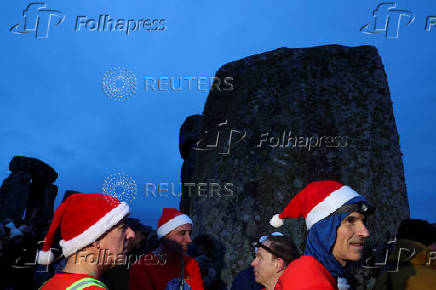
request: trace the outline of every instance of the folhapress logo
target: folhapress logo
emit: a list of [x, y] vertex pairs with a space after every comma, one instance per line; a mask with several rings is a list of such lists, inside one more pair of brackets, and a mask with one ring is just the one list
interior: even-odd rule
[[10, 28], [10, 32], [17, 34], [21, 34], [34, 33], [35, 38], [48, 38], [49, 30], [52, 25], [51, 23], [55, 21], [55, 27], [63, 22], [65, 18], [64, 14], [60, 11], [56, 10], [47, 9], [47, 5], [43, 2], [31, 2], [23, 11], [23, 22], [15, 24]]
[[[96, 17], [80, 16], [75, 17], [75, 23], [70, 23], [72, 27], [72, 31], [79, 32], [122, 32], [129, 36], [133, 32], [145, 31], [151, 33], [154, 31], [162, 31], [166, 30], [166, 18], [149, 17], [137, 19], [125, 18], [115, 18], [108, 14], [101, 14]], [[8, 30], [15, 34], [24, 34], [33, 33], [37, 39], [48, 38], [49, 31], [51, 27], [61, 24], [65, 18], [64, 14], [58, 10], [47, 9], [46, 3], [42, 2], [30, 2], [23, 11], [23, 21], [14, 25]]]
[[118, 19], [114, 19], [109, 15], [99, 15], [98, 18], [92, 18], [85, 16], [77, 16], [74, 31], [119, 31], [123, 32], [127, 35], [132, 32], [139, 31], [160, 31], [166, 29], [165, 23], [166, 19], [126, 19], [122, 18]]
[[401, 25], [406, 26], [410, 24], [415, 20], [415, 16], [413, 12], [406, 10], [395, 9], [397, 4], [394, 2], [385, 2], [378, 5], [376, 10], [373, 10], [373, 18], [371, 22], [363, 26], [360, 30], [363, 33], [368, 34], [385, 33], [385, 38], [398, 38]]

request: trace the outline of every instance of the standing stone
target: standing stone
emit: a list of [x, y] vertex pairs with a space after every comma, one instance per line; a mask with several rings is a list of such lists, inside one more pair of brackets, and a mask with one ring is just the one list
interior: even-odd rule
[[71, 195], [76, 193], [80, 193], [78, 191], [70, 190], [66, 190], [63, 197], [62, 201], [63, 203], [66, 199], [67, 198]]
[[57, 194], [57, 186], [51, 184], [57, 179], [58, 175], [56, 171], [47, 164], [40, 160], [35, 158], [20, 156], [14, 156], [9, 164], [9, 169], [12, 172], [8, 178], [4, 180], [3, 184], [0, 190], [0, 203], [2, 210], [0, 217], [9, 217], [13, 218], [17, 221], [21, 220], [25, 211], [25, 218], [28, 223], [31, 220], [38, 220], [43, 223], [51, 219], [53, 215], [54, 201]]
[[28, 201], [30, 190], [30, 185], [31, 175], [21, 171], [17, 171], [19, 172], [11, 173], [3, 182], [0, 189], [0, 222], [6, 218], [11, 218], [16, 221], [21, 220], [24, 214]]
[[[193, 194], [190, 200], [191, 214], [195, 225], [194, 234], [208, 234], [222, 241], [226, 247], [224, 280], [229, 285], [238, 271], [247, 267], [253, 257], [253, 250], [249, 245], [261, 235], [275, 231], [267, 222], [275, 213], [279, 213], [302, 188], [312, 181], [331, 179], [347, 184], [375, 204], [378, 209], [369, 220], [371, 235], [369, 245], [386, 242], [387, 237], [394, 235], [401, 220], [410, 216], [404, 177], [402, 157], [385, 71], [376, 47], [369, 46], [351, 47], [329, 45], [319, 47], [292, 49], [282, 48], [229, 63], [220, 68], [216, 75], [218, 79], [232, 78], [233, 90], [211, 90], [203, 112], [203, 131], [208, 131], [202, 138], [206, 144], [213, 144], [219, 135], [220, 139], [215, 150], [197, 151], [192, 179], [197, 183], [203, 182], [232, 183], [232, 194], [219, 196], [210, 194], [206, 197]], [[280, 231], [293, 237], [300, 250], [304, 247], [304, 221], [288, 219]], [[371, 288], [374, 278], [355, 286], [359, 289]]]
[[193, 115], [186, 118], [185, 122], [181, 126], [179, 137], [179, 150], [181, 155], [184, 160], [181, 171], [181, 186], [180, 186], [182, 194], [180, 204], [180, 211], [189, 215], [190, 215], [190, 198], [192, 190], [192, 186], [188, 184], [193, 182], [192, 178], [194, 171], [195, 160], [196, 152], [196, 143], [199, 141], [201, 134], [203, 116], [199, 115]]
[[53, 183], [57, 179], [58, 175], [56, 171], [51, 167], [47, 164], [40, 160], [35, 158], [22, 156], [14, 156], [9, 165], [10, 172], [24, 171], [25, 172], [31, 173], [33, 178], [36, 178], [47, 183]]

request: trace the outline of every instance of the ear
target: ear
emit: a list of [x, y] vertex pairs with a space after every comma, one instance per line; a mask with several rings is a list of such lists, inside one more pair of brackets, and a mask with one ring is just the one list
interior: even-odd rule
[[276, 260], [275, 258], [275, 262], [276, 272], [278, 273], [286, 268], [284, 260], [281, 258], [277, 258]]
[[98, 249], [100, 248], [100, 242], [98, 239], [96, 242], [95, 240], [92, 244], [92, 246]]

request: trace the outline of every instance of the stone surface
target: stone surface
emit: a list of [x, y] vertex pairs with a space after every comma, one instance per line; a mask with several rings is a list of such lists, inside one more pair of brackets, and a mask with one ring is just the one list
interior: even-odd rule
[[[194, 234], [208, 234], [222, 241], [226, 249], [224, 258], [226, 265], [222, 278], [229, 285], [238, 271], [246, 267], [253, 258], [253, 250], [249, 244], [261, 235], [275, 231], [267, 222], [275, 213], [279, 213], [299, 190], [312, 181], [328, 179], [333, 179], [349, 185], [376, 205], [378, 209], [369, 220], [369, 228], [372, 233], [370, 244], [383, 243], [394, 234], [400, 221], [410, 216], [404, 177], [402, 158], [386, 75], [377, 49], [371, 46], [349, 47], [332, 45], [319, 47], [295, 49], [282, 48], [229, 63], [220, 68], [215, 77], [222, 79], [232, 76], [234, 89], [230, 91], [211, 90], [204, 108], [202, 132], [207, 131], [201, 138], [208, 150], [197, 151], [194, 162], [194, 171], [191, 179], [195, 182], [232, 183], [232, 194], [222, 195], [192, 196], [189, 203], [194, 224]], [[302, 220], [287, 220], [280, 231], [293, 237], [300, 250], [304, 247], [304, 224]], [[373, 274], [361, 268], [352, 283], [359, 289], [367, 289], [363, 281]]]
[[11, 218], [16, 221], [22, 218], [28, 202], [30, 192], [30, 188], [31, 174], [20, 171], [18, 172], [12, 173], [4, 180], [0, 189], [0, 221], [6, 218]]
[[181, 155], [184, 160], [181, 171], [181, 182], [182, 184], [181, 189], [182, 195], [179, 207], [180, 207], [180, 211], [189, 215], [190, 213], [190, 200], [189, 187], [183, 186], [186, 184], [192, 182], [192, 178], [194, 171], [194, 165], [197, 148], [196, 144], [199, 140], [202, 133], [202, 125], [203, 115], [193, 115], [186, 118], [185, 122], [181, 126], [179, 137], [179, 150]]
[[70, 190], [66, 190], [63, 197], [62, 202], [66, 200], [66, 198], [67, 198], [71, 195], [76, 193], [80, 193], [78, 191]]
[[15, 172], [22, 171], [26, 172], [31, 173], [33, 178], [37, 178], [48, 183], [53, 183], [57, 179], [58, 175], [56, 171], [51, 167], [49, 165], [38, 159], [29, 157], [21, 156], [14, 156], [9, 165], [10, 172]]
[[9, 165], [10, 172], [12, 172], [8, 178], [4, 180], [3, 184], [0, 190], [0, 203], [2, 210], [0, 217], [9, 217], [13, 218], [17, 221], [21, 220], [25, 211], [25, 219], [28, 222], [37, 220], [40, 224], [46, 222], [53, 217], [54, 200], [57, 194], [57, 186], [52, 184], [58, 177], [57, 172], [51, 167], [39, 159], [21, 156], [14, 156]]

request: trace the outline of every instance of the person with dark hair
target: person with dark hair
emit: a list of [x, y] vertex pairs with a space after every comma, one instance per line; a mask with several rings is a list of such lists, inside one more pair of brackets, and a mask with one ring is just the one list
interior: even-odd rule
[[406, 219], [401, 222], [396, 236], [397, 241], [392, 252], [389, 253], [388, 260], [388, 269], [377, 280], [375, 289], [379, 290], [388, 289], [407, 289], [412, 290], [417, 289], [422, 290], [431, 289], [435, 289], [436, 285], [436, 227], [423, 220], [415, 219]]
[[[127, 218], [126, 222], [135, 234], [135, 237], [128, 242], [127, 247], [127, 251], [126, 253], [127, 257], [126, 261], [130, 262], [135, 260], [139, 256], [143, 253], [144, 244], [146, 236], [145, 237], [147, 228], [140, 223], [139, 219], [135, 218]], [[129, 289], [129, 263], [122, 263], [105, 272], [102, 281], [112, 290], [122, 290]]]
[[297, 290], [301, 289], [326, 290], [342, 288], [346, 289], [349, 285], [343, 285], [344, 270], [349, 261], [356, 261], [361, 260], [364, 241], [370, 235], [365, 224], [367, 215], [371, 213], [373, 209], [369, 202], [350, 187], [335, 181], [328, 180], [310, 183], [293, 198], [282, 212], [271, 219], [270, 224], [276, 227], [283, 225], [283, 219], [304, 217], [308, 231], [305, 251], [303, 256], [293, 261], [285, 270], [277, 282], [276, 289], [288, 289]]
[[188, 252], [198, 263], [200, 268], [201, 274], [203, 281], [204, 288], [208, 290], [217, 290], [226, 289], [226, 285], [221, 279], [221, 273], [220, 268], [217, 262], [215, 251], [215, 242], [208, 234], [202, 234], [195, 237], [191, 245], [192, 246]]
[[256, 255], [251, 265], [254, 269], [255, 281], [263, 285], [266, 290], [273, 290], [279, 278], [283, 273], [285, 269], [294, 259], [298, 258], [298, 252], [292, 238], [285, 236], [268, 236], [263, 243], [256, 242], [253, 246], [257, 247]]

